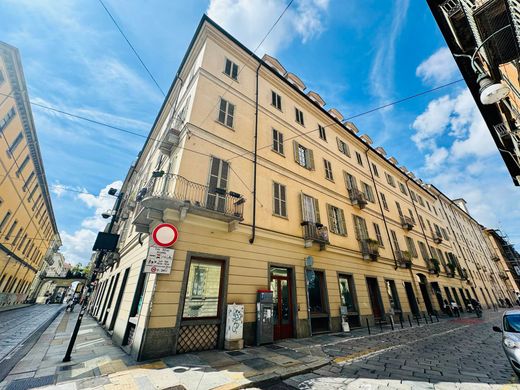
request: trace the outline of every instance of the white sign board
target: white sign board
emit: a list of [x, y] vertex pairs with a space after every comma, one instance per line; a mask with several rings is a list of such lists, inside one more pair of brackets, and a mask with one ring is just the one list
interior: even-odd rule
[[144, 271], [145, 273], [160, 274], [170, 274], [173, 260], [174, 250], [169, 248], [161, 247], [152, 244], [149, 247]]
[[243, 338], [243, 329], [244, 309], [244, 305], [230, 304], [227, 308], [227, 317], [225, 335], [225, 339], [230, 341], [233, 340], [239, 340]]

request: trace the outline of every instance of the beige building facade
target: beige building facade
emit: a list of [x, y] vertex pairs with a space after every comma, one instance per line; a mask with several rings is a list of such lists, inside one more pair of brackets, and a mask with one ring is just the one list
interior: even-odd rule
[[[485, 275], [499, 272], [495, 262], [491, 262], [492, 249], [482, 246], [483, 234], [480, 226], [465, 209], [434, 187], [422, 182], [363, 134], [336, 109], [328, 108], [320, 94], [308, 90], [301, 80], [268, 54], [260, 59], [208, 18], [203, 17], [144, 147], [123, 185], [124, 200], [118, 215], [119, 260], [102, 274], [90, 303], [90, 311], [112, 333], [113, 340], [138, 359], [223, 347], [227, 304], [244, 304], [244, 341], [250, 345], [255, 343], [258, 290], [274, 291], [273, 330], [275, 340], [340, 330], [342, 311], [352, 328], [397, 318], [442, 311], [443, 300], [457, 301], [464, 308], [471, 296], [489, 307], [511, 293], [499, 278], [492, 283]], [[170, 274], [143, 273], [153, 228], [166, 221], [179, 230]]]
[[27, 299], [29, 289], [37, 273], [45, 262], [52, 264], [54, 254], [61, 244], [54, 216], [28, 95], [19, 53], [17, 49], [0, 41], [0, 305], [9, 305], [22, 302]]

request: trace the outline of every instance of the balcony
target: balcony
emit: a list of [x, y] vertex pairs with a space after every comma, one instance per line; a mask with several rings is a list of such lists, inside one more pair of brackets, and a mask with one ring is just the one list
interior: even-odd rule
[[468, 278], [468, 273], [466, 269], [465, 268], [457, 267], [457, 271], [459, 275], [462, 280], [467, 280]]
[[507, 274], [503, 271], [499, 271], [498, 274], [501, 279], [505, 280], [509, 279], [508, 278]]
[[455, 276], [455, 272], [456, 266], [452, 263], [447, 263], [446, 268], [446, 273], [448, 277], [454, 278]]
[[398, 263], [399, 267], [404, 268], [410, 269], [412, 266], [412, 257], [409, 251], [396, 250], [395, 253], [396, 259]]
[[180, 139], [180, 134], [181, 134], [180, 130], [174, 128], [170, 128], [164, 135], [159, 145], [159, 149], [164, 155], [169, 156], [174, 148], [179, 145]]
[[415, 222], [409, 217], [404, 215], [400, 217], [401, 223], [402, 228], [409, 231], [412, 230], [415, 225]]
[[427, 264], [428, 268], [428, 272], [431, 274], [437, 274], [437, 276], [440, 272], [440, 265], [439, 260], [435, 259], [436, 258], [432, 258], [428, 260]]
[[136, 216], [133, 222], [137, 232], [149, 233], [149, 225], [153, 220], [162, 219], [162, 211], [169, 209], [179, 210], [181, 221], [189, 213], [229, 223], [243, 221], [243, 210], [245, 199], [239, 194], [219, 188], [210, 189], [210, 187], [190, 181], [181, 176], [173, 174], [166, 174], [162, 172], [156, 172], [145, 187], [141, 189], [137, 195], [136, 200], [139, 204], [137, 208]]
[[491, 260], [495, 262], [499, 262], [500, 260], [500, 258], [499, 257], [495, 255], [496, 256], [492, 256], [491, 259]]
[[329, 244], [329, 239], [328, 228], [319, 223], [311, 222], [307, 221], [303, 221], [301, 224], [303, 231], [303, 237], [305, 241], [304, 245], [306, 248], [311, 247], [313, 243], [318, 243], [320, 247], [320, 250], [324, 250], [326, 245]]
[[379, 242], [376, 240], [372, 240], [374, 239], [366, 238], [368, 239], [363, 239], [359, 240], [360, 245], [360, 249], [364, 260], [374, 261], [378, 261], [377, 260], [379, 256]]
[[362, 209], [366, 206], [368, 202], [364, 193], [355, 188], [349, 190], [349, 197], [352, 203], [352, 205], [356, 206], [360, 209]]
[[441, 235], [437, 233], [434, 233], [433, 235], [433, 239], [434, 243], [439, 244], [441, 244], [443, 240], [443, 239]]

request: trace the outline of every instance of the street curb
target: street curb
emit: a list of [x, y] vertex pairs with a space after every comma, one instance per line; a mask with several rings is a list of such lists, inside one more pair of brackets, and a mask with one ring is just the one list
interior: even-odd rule
[[[4, 377], [0, 372], [0, 383], [8, 376], [10, 371], [27, 355], [37, 342], [41, 336], [57, 317], [62, 313], [65, 308], [65, 306], [58, 310], [45, 322], [42, 324], [32, 333], [21, 342], [18, 344], [23, 346], [13, 354], [8, 360], [8, 362], [13, 364], [6, 364], [7, 368], [7, 371]], [[6, 361], [4, 358], [4, 362]]]
[[15, 307], [7, 307], [7, 306], [1, 309], [0, 308], [0, 313], [7, 312], [32, 306], [36, 304], [34, 303], [30, 304], [24, 304], [21, 306], [19, 305]]

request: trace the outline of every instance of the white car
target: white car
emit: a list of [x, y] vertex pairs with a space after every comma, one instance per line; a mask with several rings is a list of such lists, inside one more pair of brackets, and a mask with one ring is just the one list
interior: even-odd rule
[[497, 326], [493, 326], [494, 331], [502, 333], [502, 345], [506, 355], [516, 375], [520, 378], [520, 310], [509, 310], [504, 313], [502, 319], [503, 329]]

